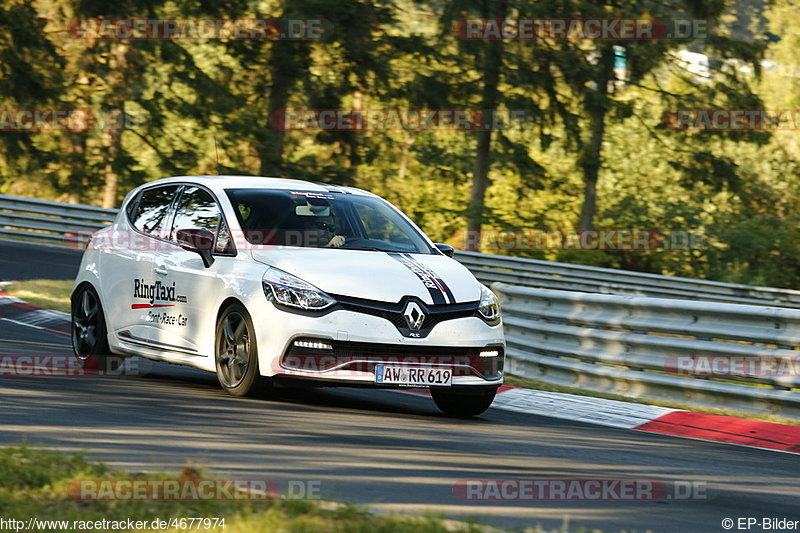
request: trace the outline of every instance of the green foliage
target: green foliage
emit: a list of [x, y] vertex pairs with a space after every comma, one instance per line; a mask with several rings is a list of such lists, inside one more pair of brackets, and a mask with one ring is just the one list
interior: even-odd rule
[[96, 476], [103, 474], [106, 470], [104, 466], [87, 462], [82, 454], [69, 455], [26, 447], [2, 447], [0, 451], [0, 490], [38, 489], [49, 486], [66, 478], [71, 478], [81, 474]]
[[[146, 521], [147, 526], [135, 531], [204, 531], [210, 528], [187, 520], [181, 525], [181, 518], [213, 518], [224, 521], [224, 526], [218, 524], [216, 528], [231, 533], [269, 533], [277, 531], [292, 533], [340, 532], [387, 533], [478, 533], [490, 527], [478, 524], [448, 520], [432, 515], [408, 516], [393, 514], [375, 514], [355, 506], [326, 501], [283, 499], [174, 500], [160, 501], [134, 498], [114, 500], [82, 501], [76, 498], [75, 484], [85, 481], [123, 480], [214, 479], [203, 475], [194, 467], [188, 465], [177, 477], [160, 474], [134, 474], [113, 470], [102, 464], [91, 463], [81, 455], [67, 455], [59, 452], [22, 447], [0, 447], [0, 512], [11, 519], [26, 521], [31, 517], [39, 522], [31, 531], [79, 530], [86, 529], [117, 530], [112, 526], [101, 527], [94, 523], [103, 520], [124, 524], [128, 521]], [[178, 522], [168, 529], [150, 527], [155, 519]], [[74, 521], [93, 522], [85, 527], [72, 527]], [[65, 528], [57, 526], [62, 520], [69, 525]], [[535, 527], [530, 532], [544, 532], [541, 528]], [[44, 521], [58, 521], [47, 526]], [[507, 530], [489, 528], [500, 533]], [[121, 530], [133, 531], [123, 525]]]
[[[0, 6], [0, 102], [4, 108], [90, 109], [102, 116], [125, 116], [125, 129], [101, 128], [73, 131], [0, 132], [0, 192], [108, 206], [117, 205], [129, 188], [165, 175], [222, 173], [282, 176], [358, 186], [381, 194], [409, 214], [436, 240], [462, 246], [469, 216], [478, 208], [483, 229], [575, 229], [585, 207], [584, 189], [596, 173], [597, 204], [590, 218], [597, 229], [649, 229], [665, 235], [692, 234], [693, 244], [640, 251], [519, 250], [514, 253], [542, 258], [722, 280], [800, 287], [797, 226], [800, 144], [796, 132], [671, 130], [663, 119], [665, 111], [680, 109], [798, 109], [800, 1], [724, 0], [673, 3], [503, 0], [488, 2], [475, 0], [368, 2], [357, 0], [266, 0], [261, 2], [141, 0], [12, 0]], [[464, 17], [503, 16], [513, 17], [700, 18], [708, 22], [709, 38], [689, 41], [487, 41], [458, 39], [451, 25]], [[96, 17], [324, 19], [329, 30], [322, 40], [120, 40], [75, 39], [67, 30], [71, 20]], [[456, 130], [419, 131], [398, 129], [367, 131], [285, 130], [275, 127], [275, 114], [285, 109], [450, 109], [479, 110], [487, 104], [502, 112], [523, 111], [527, 119], [486, 135]], [[681, 49], [708, 54], [712, 77], [704, 78], [688, 72], [676, 55]], [[613, 73], [605, 96], [598, 91], [614, 44], [623, 47], [627, 70]], [[482, 149], [487, 157], [485, 196], [470, 209], [476, 161]]]

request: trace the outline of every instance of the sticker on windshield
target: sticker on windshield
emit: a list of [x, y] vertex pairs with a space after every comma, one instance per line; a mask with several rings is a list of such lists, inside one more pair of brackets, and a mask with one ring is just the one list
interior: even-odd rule
[[316, 192], [304, 192], [292, 191], [290, 195], [297, 196], [303, 196], [307, 198], [316, 198], [320, 199], [333, 200], [337, 198], [328, 194]]

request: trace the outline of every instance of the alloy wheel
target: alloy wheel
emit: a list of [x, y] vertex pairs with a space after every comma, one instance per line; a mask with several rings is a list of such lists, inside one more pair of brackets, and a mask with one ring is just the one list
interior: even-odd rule
[[98, 299], [91, 290], [84, 289], [80, 294], [73, 310], [73, 317], [72, 340], [75, 353], [79, 358], [83, 360], [89, 357], [95, 349], [98, 341], [99, 313], [100, 307]]
[[232, 311], [223, 318], [222, 333], [219, 337], [217, 348], [218, 367], [220, 371], [220, 377], [225, 387], [233, 388], [241, 384], [247, 373], [251, 351], [251, 334], [244, 316], [236, 311]]

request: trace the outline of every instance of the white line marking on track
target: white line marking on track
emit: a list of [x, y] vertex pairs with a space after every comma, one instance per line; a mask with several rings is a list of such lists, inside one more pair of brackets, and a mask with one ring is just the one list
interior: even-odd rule
[[39, 326], [32, 324], [26, 323], [11, 319], [7, 318], [4, 318], [0, 317], [0, 320], [6, 321], [18, 325], [29, 327], [40, 330], [47, 330], [47, 328]]
[[632, 429], [676, 410], [663, 407], [561, 393], [557, 393], [528, 389], [517, 388], [507, 390], [497, 395], [491, 407], [512, 411], [602, 425], [612, 427]]
[[19, 325], [29, 327], [40, 330], [58, 334], [62, 335], [71, 336], [71, 334], [66, 332], [27, 323], [20, 322], [12, 319], [0, 317], [0, 320], [10, 322]]

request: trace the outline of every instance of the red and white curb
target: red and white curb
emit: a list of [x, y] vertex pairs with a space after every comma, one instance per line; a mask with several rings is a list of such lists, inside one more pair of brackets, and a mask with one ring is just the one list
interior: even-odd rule
[[[800, 426], [796, 426], [728, 416], [708, 414], [607, 399], [507, 386], [501, 386], [491, 408], [617, 428], [656, 433], [699, 440], [717, 442], [781, 452], [800, 454]], [[412, 393], [429, 396], [428, 392], [399, 390], [399, 392]]]
[[507, 410], [599, 425], [737, 445], [800, 454], [800, 426], [795, 426], [727, 416], [716, 415], [606, 399], [512, 387], [502, 387], [491, 407]]
[[581, 422], [618, 428], [633, 429], [660, 417], [668, 414], [676, 410], [662, 407], [592, 397], [550, 392], [514, 387], [510, 387], [499, 392], [492, 406], [501, 409]]
[[69, 314], [63, 312], [41, 308], [9, 295], [0, 289], [0, 321], [4, 321], [65, 335], [70, 335], [70, 319]]
[[[701, 413], [607, 399], [507, 386], [501, 386], [491, 408], [618, 428], [656, 433], [700, 440], [732, 444], [769, 450], [800, 454], [800, 427], [741, 418]], [[70, 319], [67, 313], [44, 309], [10, 296], [0, 289], [0, 320], [66, 335], [70, 335]]]

